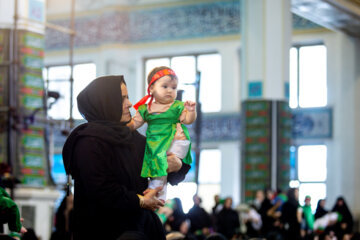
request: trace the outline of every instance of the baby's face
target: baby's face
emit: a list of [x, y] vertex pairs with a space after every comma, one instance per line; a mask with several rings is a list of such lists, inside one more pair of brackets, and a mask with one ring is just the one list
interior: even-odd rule
[[164, 104], [172, 103], [175, 99], [177, 95], [177, 87], [178, 81], [175, 79], [171, 79], [171, 77], [167, 75], [166, 75], [157, 80], [154, 84], [151, 85], [150, 90], [150, 91], [154, 97], [155, 101], [159, 103]]

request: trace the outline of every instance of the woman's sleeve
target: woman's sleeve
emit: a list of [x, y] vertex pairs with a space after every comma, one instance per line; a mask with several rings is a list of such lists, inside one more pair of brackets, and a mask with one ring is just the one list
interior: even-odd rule
[[76, 166], [78, 173], [76, 176], [75, 181], [79, 181], [82, 186], [83, 194], [85, 194], [87, 198], [93, 199], [95, 204], [102, 206], [108, 209], [117, 209], [121, 211], [131, 212], [133, 211], [140, 210], [139, 199], [135, 191], [129, 191], [127, 186], [121, 184], [121, 177], [126, 177], [121, 174], [125, 169], [116, 169], [115, 160], [111, 154], [113, 152], [110, 146], [101, 142], [95, 138], [84, 138], [78, 140], [74, 154], [74, 158], [76, 161]]
[[179, 171], [170, 173], [168, 175], [168, 182], [172, 185], [176, 185], [185, 179], [186, 174], [187, 174], [191, 167], [190, 165], [186, 164], [183, 161], [181, 169]]

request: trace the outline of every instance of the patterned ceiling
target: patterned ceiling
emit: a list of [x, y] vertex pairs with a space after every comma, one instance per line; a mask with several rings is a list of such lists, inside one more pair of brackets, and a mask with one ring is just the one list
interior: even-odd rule
[[[292, 12], [302, 17], [327, 28], [334, 30], [339, 30], [355, 37], [360, 37], [360, 0], [291, 0], [291, 8]], [[174, 4], [193, 3], [211, 3], [211, 0], [199, 0], [195, 1], [191, 0], [104, 0], [100, 1], [96, 0], [76, 0], [76, 11], [83, 12], [106, 8], [115, 6], [132, 7], [138, 7]], [[65, 4], [63, 0], [47, 0], [47, 7], [48, 15], [70, 12], [70, 0], [65, 1]], [[235, 0], [232, 2], [240, 2], [240, 0]]]
[[330, 29], [342, 31], [352, 36], [356, 37], [360, 37], [360, 0], [292, 0], [292, 12], [300, 16], [316, 23]]

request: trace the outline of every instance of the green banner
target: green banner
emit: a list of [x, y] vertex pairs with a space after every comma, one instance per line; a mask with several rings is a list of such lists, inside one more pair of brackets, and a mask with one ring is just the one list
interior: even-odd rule
[[43, 90], [44, 88], [44, 82], [42, 76], [39, 74], [30, 73], [26, 73], [21, 76], [21, 80], [22, 84], [26, 87], [30, 87], [32, 88], [39, 89]]
[[22, 178], [22, 183], [29, 186], [32, 186], [37, 187], [35, 186], [41, 187], [45, 185], [45, 181], [43, 176], [35, 176], [27, 175]]
[[30, 109], [30, 110], [39, 108], [43, 108], [44, 104], [43, 101], [43, 97], [41, 96], [28, 95], [24, 95], [22, 96], [21, 97], [21, 102], [26, 109]]
[[255, 101], [253, 102], [247, 102], [246, 107], [246, 111], [253, 111], [251, 112], [258, 111], [268, 111], [270, 107], [270, 103], [268, 101], [264, 102], [266, 101]]
[[34, 135], [23, 135], [22, 138], [22, 142], [23, 146], [27, 149], [39, 150], [43, 150], [44, 148], [44, 140], [42, 136]]
[[25, 55], [21, 57], [21, 62], [24, 66], [26, 68], [33, 69], [31, 70], [36, 70], [41, 72], [43, 67], [43, 58], [39, 57], [32, 56], [26, 55]]
[[24, 167], [39, 168], [41, 168], [42, 170], [44, 163], [44, 156], [42, 154], [26, 153], [22, 158], [22, 162]]
[[45, 36], [32, 33], [27, 33], [23, 35], [22, 42], [23, 45], [29, 47], [40, 49], [44, 49], [45, 44], [44, 41], [44, 37]]

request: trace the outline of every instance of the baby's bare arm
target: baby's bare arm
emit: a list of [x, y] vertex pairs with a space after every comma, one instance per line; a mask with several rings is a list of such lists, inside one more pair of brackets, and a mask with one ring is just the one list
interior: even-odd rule
[[133, 131], [137, 129], [143, 125], [144, 123], [144, 121], [139, 112], [138, 113], [137, 111], [135, 115], [127, 125], [127, 126]]
[[182, 118], [181, 122], [185, 124], [189, 124], [193, 123], [196, 119], [197, 115], [196, 110], [196, 103], [192, 101], [187, 101], [184, 103], [185, 109], [185, 111], [183, 111], [184, 115]]
[[135, 129], [135, 123], [133, 119], [132, 118], [130, 122], [126, 124], [130, 129], [132, 131], [136, 130]]

